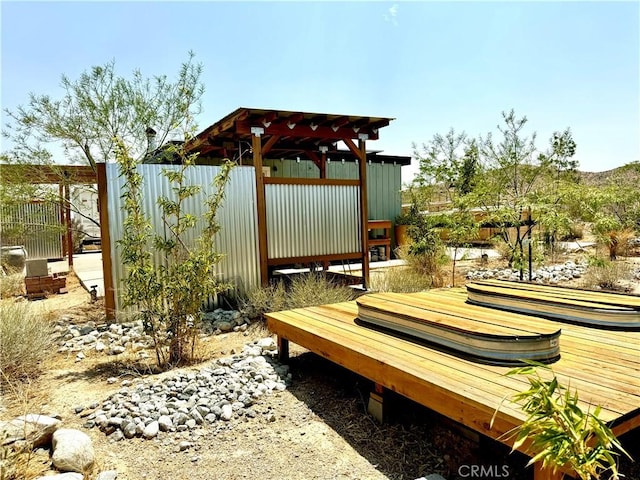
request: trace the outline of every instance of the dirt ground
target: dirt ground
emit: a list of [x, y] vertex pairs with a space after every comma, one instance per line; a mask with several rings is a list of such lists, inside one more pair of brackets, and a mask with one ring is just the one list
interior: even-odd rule
[[[120, 382], [108, 385], [107, 378], [133, 379], [152, 375], [151, 369], [122, 354], [115, 363], [112, 358], [95, 353], [76, 363], [74, 354], [52, 353], [44, 368], [44, 374], [34, 383], [5, 391], [5, 407], [0, 412], [0, 420], [27, 413], [61, 414], [65, 426], [84, 430], [93, 439], [98, 464], [95, 472], [116, 469], [119, 480], [212, 479], [413, 479], [436, 472], [448, 479], [464, 478], [458, 473], [461, 465], [506, 465], [509, 479], [533, 479], [531, 468], [525, 468], [526, 458], [491, 440], [474, 435], [434, 413], [404, 398], [391, 395], [385, 402], [390, 414], [385, 424], [380, 425], [366, 413], [367, 397], [373, 386], [369, 381], [292, 345], [291, 371], [294, 379], [287, 390], [262, 397], [256, 407], [257, 416], [198, 429], [189, 439], [194, 446], [179, 452], [178, 443], [186, 438], [177, 433], [162, 433], [152, 440], [132, 439], [113, 443], [98, 429], [87, 430], [82, 427], [84, 420], [73, 412], [74, 407], [101, 401], [120, 388]], [[86, 292], [72, 275], [68, 279], [69, 293], [33, 302], [54, 321], [64, 314], [76, 322], [103, 321], [102, 302], [92, 304]], [[262, 325], [253, 325], [248, 331], [209, 337], [200, 344], [201, 355], [208, 359], [228, 355], [246, 343], [269, 334]], [[32, 478], [50, 471], [49, 452], [39, 451], [29, 461], [24, 478]], [[640, 434], [621, 439], [635, 458], [640, 458]], [[629, 479], [640, 480], [639, 469], [625, 461], [623, 469]], [[173, 375], [168, 372], [157, 375]]]

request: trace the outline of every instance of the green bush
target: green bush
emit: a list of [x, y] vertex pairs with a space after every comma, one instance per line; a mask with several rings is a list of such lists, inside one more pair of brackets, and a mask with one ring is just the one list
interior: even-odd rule
[[255, 289], [249, 293], [246, 299], [241, 302], [242, 310], [252, 318], [257, 318], [269, 312], [349, 301], [355, 299], [355, 294], [350, 288], [336, 284], [321, 274], [311, 273], [296, 276], [292, 278], [290, 284], [286, 286], [283, 281], [277, 281], [267, 287]]
[[8, 382], [36, 377], [40, 370], [41, 363], [49, 352], [53, 342], [51, 325], [47, 318], [41, 313], [36, 312], [29, 304], [24, 303], [0, 303], [0, 380]]

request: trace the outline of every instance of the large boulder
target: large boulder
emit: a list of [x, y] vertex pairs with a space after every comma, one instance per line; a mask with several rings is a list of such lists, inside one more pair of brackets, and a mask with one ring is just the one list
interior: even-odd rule
[[64, 471], [84, 473], [90, 471], [95, 461], [95, 454], [92, 442], [89, 436], [82, 432], [74, 429], [59, 429], [53, 434], [52, 443], [53, 451], [52, 458], [53, 465], [59, 470]]
[[2, 445], [9, 445], [18, 442], [23, 442], [27, 444], [32, 448], [47, 446], [51, 443], [53, 433], [59, 428], [61, 421], [57, 419], [43, 415], [35, 414], [27, 414], [10, 421], [4, 422], [0, 422], [0, 432], [4, 432], [0, 437], [2, 440]]

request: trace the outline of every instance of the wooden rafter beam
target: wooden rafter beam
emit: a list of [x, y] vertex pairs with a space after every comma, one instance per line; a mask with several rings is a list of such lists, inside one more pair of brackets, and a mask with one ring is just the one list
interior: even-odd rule
[[333, 121], [331, 127], [334, 131], [343, 126], [344, 126], [349, 123], [349, 117], [343, 116], [338, 118]]
[[97, 183], [97, 175], [91, 166], [67, 165], [30, 165], [26, 164], [16, 165], [1, 164], [0, 167], [0, 177], [5, 183], [57, 184], [90, 184]]
[[263, 156], [267, 155], [269, 152], [278, 141], [280, 139], [280, 135], [274, 135], [269, 138], [269, 139], [264, 145], [262, 149], [262, 152]]
[[273, 111], [272, 111], [265, 113], [263, 116], [258, 119], [258, 121], [262, 126], [266, 126], [272, 122], [277, 118], [277, 112]]
[[305, 150], [305, 154], [307, 155], [309, 159], [311, 159], [316, 166], [322, 171], [322, 163], [320, 157], [314, 152], [310, 150]]
[[[318, 138], [328, 143], [330, 142], [343, 140], [344, 138], [357, 139], [359, 134], [353, 131], [353, 129], [348, 127], [339, 127], [336, 131], [330, 127], [318, 126], [314, 131], [309, 125], [297, 124], [291, 128], [285, 123], [274, 123], [264, 129], [264, 135], [279, 135], [284, 136]], [[253, 125], [249, 122], [244, 121], [236, 123], [235, 134], [246, 135], [251, 134], [251, 127], [256, 125]], [[358, 132], [368, 134], [368, 140], [378, 140], [378, 133], [368, 129], [368, 127]]]
[[363, 159], [363, 154], [361, 150], [355, 144], [351, 139], [348, 138], [342, 139], [349, 149], [361, 162], [365, 162], [366, 160], [366, 155]]

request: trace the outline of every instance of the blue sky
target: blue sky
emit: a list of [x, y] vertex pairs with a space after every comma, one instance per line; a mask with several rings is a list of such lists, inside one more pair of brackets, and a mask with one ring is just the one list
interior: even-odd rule
[[[542, 150], [553, 132], [570, 126], [578, 146], [577, 155], [582, 170], [600, 171], [640, 159], [640, 10], [638, 2], [193, 2], [2, 2], [1, 7], [1, 107], [11, 109], [27, 101], [29, 92], [58, 96], [61, 73], [74, 78], [91, 66], [115, 60], [118, 72], [126, 76], [137, 67], [146, 75], [166, 74], [173, 78], [191, 49], [204, 66], [204, 112], [198, 120], [202, 129], [240, 106], [314, 112], [395, 117], [395, 121], [380, 132], [380, 140], [367, 146], [392, 154], [410, 155], [412, 142], [422, 143], [452, 127], [475, 136], [495, 130], [504, 109], [528, 116], [530, 131], [538, 131], [538, 145]], [[407, 167], [402, 179], [408, 180], [414, 170]]]

